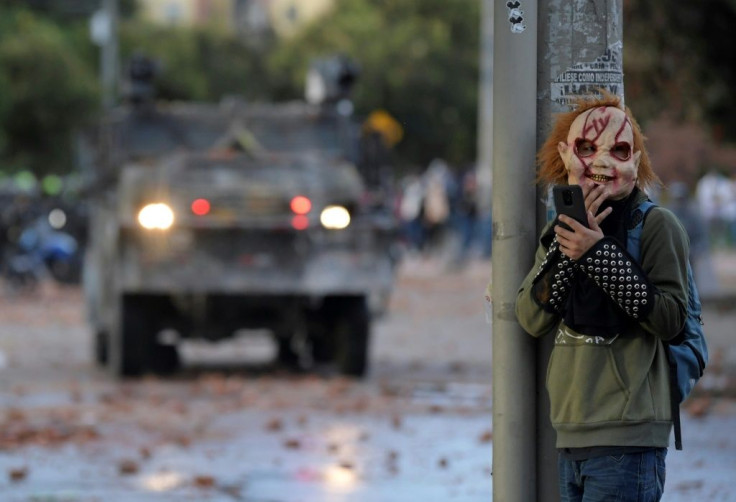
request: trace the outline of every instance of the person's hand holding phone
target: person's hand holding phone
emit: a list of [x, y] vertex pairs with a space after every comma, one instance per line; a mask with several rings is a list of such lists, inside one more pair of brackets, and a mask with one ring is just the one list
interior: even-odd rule
[[557, 224], [554, 229], [562, 252], [571, 259], [577, 260], [599, 241], [604, 235], [599, 225], [612, 211], [611, 207], [607, 208], [599, 214], [596, 214], [602, 204], [606, 199], [607, 193], [601, 184], [591, 187], [582, 186], [588, 223], [588, 228], [571, 217], [563, 214], [558, 215], [558, 220], [571, 228], [567, 229]]
[[599, 225], [612, 211], [611, 207], [607, 208], [600, 214], [598, 214], [599, 209], [602, 204], [608, 197], [608, 192], [604, 185], [596, 185], [582, 184], [581, 186], [584, 196], [586, 212], [596, 215], [596, 220]]

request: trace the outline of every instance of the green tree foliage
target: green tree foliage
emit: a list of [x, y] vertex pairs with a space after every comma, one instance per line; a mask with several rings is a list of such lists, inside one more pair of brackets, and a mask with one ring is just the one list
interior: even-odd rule
[[404, 129], [404, 140], [396, 147], [403, 158], [424, 164], [435, 157], [442, 157], [457, 165], [474, 160], [477, 116], [479, 20], [479, 2], [460, 0], [340, 0], [329, 16], [318, 21], [298, 35], [279, 46], [272, 55], [270, 65], [275, 91], [279, 97], [298, 97], [302, 95], [305, 74], [310, 61], [317, 57], [337, 52], [350, 56], [360, 64], [361, 74], [356, 85], [354, 100], [359, 114], [380, 108], [385, 109], [397, 119]]
[[624, 3], [625, 69], [627, 102], [644, 118], [652, 118], [666, 114], [677, 120], [699, 121], [712, 125], [718, 139], [736, 140], [736, 45], [731, 42], [736, 21], [736, 2], [732, 0], [703, 0], [699, 2], [670, 2], [663, 0], [652, 0], [641, 2], [629, 0]]
[[122, 24], [120, 32], [121, 59], [124, 63], [134, 52], [141, 52], [159, 63], [159, 73], [156, 80], [156, 94], [160, 100], [185, 100], [216, 101], [225, 95], [236, 94], [250, 98], [264, 98], [268, 96], [268, 81], [263, 62], [263, 55], [232, 35], [209, 29], [170, 28], [131, 20]]
[[[162, 71], [157, 82], [159, 97], [166, 99], [215, 101], [228, 94], [239, 94], [253, 100], [301, 99], [306, 72], [312, 60], [340, 52], [353, 58], [362, 68], [353, 96], [358, 114], [364, 115], [375, 109], [386, 109], [403, 126], [405, 135], [396, 152], [408, 163], [425, 165], [433, 157], [444, 157], [456, 166], [475, 159], [479, 41], [479, 0], [338, 0], [332, 12], [292, 38], [257, 47], [212, 29], [169, 28], [147, 24], [134, 18], [135, 0], [121, 0], [120, 53], [122, 65], [133, 52], [140, 49], [160, 62]], [[0, 168], [31, 168], [39, 174], [71, 170], [72, 138], [75, 130], [98, 110], [99, 49], [89, 41], [88, 15], [101, 6], [99, 0], [4, 0], [0, 4]], [[724, 139], [736, 141], [736, 47], [728, 42], [736, 20], [736, 0], [708, 0], [680, 3], [652, 0], [645, 2], [624, 1], [624, 59], [627, 102], [643, 122], [669, 113], [673, 118], [711, 123]]]
[[2, 27], [0, 34], [0, 85], [3, 97], [0, 101], [0, 118], [5, 139], [4, 148], [0, 153], [4, 163], [11, 171], [28, 168], [39, 174], [70, 172], [73, 164], [73, 134], [95, 111], [98, 101], [95, 76], [77, 54], [69, 49], [66, 38], [58, 27], [24, 10], [2, 10]]
[[196, 37], [192, 36], [192, 31], [184, 28], [171, 28], [132, 21], [121, 25], [120, 32], [120, 46], [121, 60], [124, 67], [130, 55], [137, 51], [142, 53], [156, 61], [159, 67], [159, 74], [156, 80], [158, 98], [166, 100], [204, 100], [208, 98], [207, 78], [201, 68]]

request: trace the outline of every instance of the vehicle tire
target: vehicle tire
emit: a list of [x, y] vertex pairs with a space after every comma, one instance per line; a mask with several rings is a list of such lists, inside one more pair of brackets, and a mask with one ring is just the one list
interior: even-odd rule
[[328, 364], [333, 362], [335, 358], [334, 342], [333, 337], [333, 328], [334, 322], [331, 322], [332, 316], [328, 313], [323, 312], [319, 315], [317, 320], [312, 320], [308, 332], [308, 337], [311, 347], [311, 354], [313, 363], [319, 365]]
[[300, 359], [299, 355], [292, 346], [292, 336], [289, 334], [277, 334], [275, 337], [277, 348], [276, 361], [278, 365], [289, 370], [294, 370], [300, 368]]
[[154, 297], [140, 295], [124, 295], [121, 304], [120, 336], [114, 340], [115, 347], [109, 346], [110, 359], [109, 364], [114, 375], [122, 377], [134, 377], [149, 371], [166, 376], [176, 371], [180, 366], [180, 356], [176, 345], [164, 344], [160, 343], [157, 338], [160, 327], [155, 316], [162, 310]]
[[179, 353], [178, 349], [176, 345], [167, 345], [158, 343], [155, 338], [156, 334], [154, 331], [147, 357], [148, 363], [147, 365], [151, 371], [160, 375], [169, 375], [177, 371], [181, 364]]
[[109, 356], [109, 336], [105, 332], [101, 330], [97, 330], [94, 334], [94, 358], [96, 363], [104, 367], [108, 362]]
[[313, 334], [310, 338], [312, 345], [312, 359], [315, 364], [324, 364], [333, 362], [335, 358], [334, 343], [325, 334], [314, 336]]
[[146, 368], [146, 353], [153, 336], [151, 332], [147, 306], [142, 298], [125, 294], [119, 301], [120, 311], [119, 321], [114, 329], [118, 329], [117, 336], [110, 337], [109, 356], [109, 367], [114, 376], [127, 377], [139, 376]]
[[336, 300], [335, 308], [331, 309], [333, 317], [333, 329], [330, 337], [333, 341], [334, 359], [338, 370], [341, 374], [359, 378], [366, 375], [368, 363], [368, 349], [370, 334], [370, 315], [368, 305], [365, 297], [343, 297]]
[[53, 279], [60, 284], [79, 284], [81, 281], [81, 264], [78, 259], [72, 258], [66, 260], [52, 259], [47, 263], [47, 267]]

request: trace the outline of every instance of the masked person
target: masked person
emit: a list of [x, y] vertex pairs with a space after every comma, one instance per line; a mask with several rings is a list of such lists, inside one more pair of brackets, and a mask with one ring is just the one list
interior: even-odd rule
[[667, 356], [662, 342], [679, 334], [686, 320], [688, 236], [676, 217], [665, 208], [654, 207], [645, 218], [638, 257], [631, 256], [626, 248], [628, 231], [644, 217], [636, 206], [648, 198], [644, 190], [659, 182], [650, 165], [641, 130], [628, 109], [622, 107], [618, 98], [607, 93], [602, 97], [580, 98], [572, 112], [561, 114], [538, 154], [540, 182], [582, 186], [589, 228], [562, 214], [543, 230], [534, 265], [519, 289], [515, 312], [522, 327], [533, 336], [554, 335], [555, 342], [548, 365], [547, 386], [551, 404], [550, 417], [557, 434], [559, 478], [561, 501], [660, 501], [665, 483], [665, 460], [672, 424]]

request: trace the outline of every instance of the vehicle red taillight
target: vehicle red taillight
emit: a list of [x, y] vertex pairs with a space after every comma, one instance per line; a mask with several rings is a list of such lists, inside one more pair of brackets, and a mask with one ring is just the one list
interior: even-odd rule
[[291, 224], [294, 229], [299, 230], [303, 230], [309, 227], [309, 219], [304, 215], [296, 215], [292, 217]]
[[209, 213], [211, 208], [210, 202], [206, 199], [200, 198], [193, 201], [191, 205], [191, 209], [194, 214], [199, 216], [203, 216]]
[[299, 195], [292, 198], [290, 203], [290, 207], [293, 212], [298, 215], [306, 215], [310, 211], [312, 207], [312, 203], [308, 198], [304, 196]]

